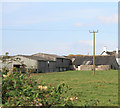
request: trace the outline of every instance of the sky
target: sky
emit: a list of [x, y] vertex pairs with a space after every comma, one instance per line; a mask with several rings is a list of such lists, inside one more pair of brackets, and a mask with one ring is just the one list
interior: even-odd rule
[[14, 55], [21, 54], [29, 55], [37, 53], [46, 53], [62, 55], [77, 54], [82, 54], [86, 55], [89, 54], [91, 55], [93, 51], [92, 50], [93, 44], [92, 46], [93, 34], [89, 33], [89, 29], [92, 33], [93, 29], [95, 31], [99, 31], [96, 35], [96, 54], [98, 55], [103, 52], [103, 47], [106, 46], [109, 51], [111, 51], [115, 50], [118, 46], [118, 3], [116, 2], [31, 2], [3, 2], [2, 5], [2, 28], [0, 25], [2, 32], [2, 54], [6, 53], [4, 52], [9, 52], [10, 55]]

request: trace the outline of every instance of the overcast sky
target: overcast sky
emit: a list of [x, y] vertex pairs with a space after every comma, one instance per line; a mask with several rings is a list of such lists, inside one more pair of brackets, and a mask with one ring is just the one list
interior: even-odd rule
[[93, 34], [89, 33], [89, 30], [93, 31], [98, 29], [99, 31], [100, 32], [96, 34], [96, 54], [100, 54], [103, 50], [103, 47], [106, 46], [109, 51], [115, 50], [118, 46], [118, 3], [116, 2], [81, 2], [55, 2], [46, 2], [22, 3], [9, 2], [8, 4], [7, 2], [2, 4], [2, 30], [3, 28], [2, 35], [2, 53], [9, 52], [10, 55], [23, 54], [32, 54], [40, 52], [45, 53], [52, 53], [60, 55], [77, 54], [92, 54], [92, 44]]

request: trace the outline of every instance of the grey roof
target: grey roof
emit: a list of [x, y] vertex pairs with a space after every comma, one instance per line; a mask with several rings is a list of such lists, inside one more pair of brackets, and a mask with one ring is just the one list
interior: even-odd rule
[[19, 56], [25, 57], [30, 59], [37, 60], [47, 61], [49, 60], [41, 57], [35, 56], [22, 55], [16, 55]]
[[29, 55], [31, 56], [25, 55], [18, 55], [16, 56], [21, 56], [31, 59], [45, 61], [56, 61], [56, 57], [57, 58], [70, 59], [63, 56], [59, 56], [55, 54], [50, 54], [40, 53], [36, 53], [38, 54]]
[[38, 53], [36, 54], [31, 55], [34, 56], [39, 56], [44, 55], [53, 57], [58, 58], [66, 58], [63, 56], [59, 56], [55, 54], [50, 54], [42, 53]]
[[50, 54], [40, 53], [36, 53], [38, 54], [34, 54], [31, 56], [35, 56], [44, 58], [48, 60], [56, 61], [57, 58], [60, 58], [69, 59], [63, 56], [59, 56], [55, 54]]
[[[38, 56], [32, 55], [31, 56], [25, 55], [16, 55], [19, 56], [26, 57], [27, 58], [35, 60], [46, 61], [55, 61], [57, 60], [53, 59], [53, 56], [52, 58], [48, 57], [44, 57], [40, 56], [36, 55]], [[67, 57], [66, 59], [68, 59]]]
[[[115, 56], [110, 56], [106, 55], [108, 56], [99, 55], [97, 56], [95, 56], [95, 64], [98, 65], [113, 65], [117, 68], [118, 68], [118, 64], [115, 58]], [[76, 67], [80, 65], [86, 65], [84, 64], [91, 65], [93, 64], [93, 56], [86, 56], [82, 55], [84, 56], [71, 56], [67, 58], [70, 58], [71, 60], [74, 59], [74, 61], [72, 62]]]

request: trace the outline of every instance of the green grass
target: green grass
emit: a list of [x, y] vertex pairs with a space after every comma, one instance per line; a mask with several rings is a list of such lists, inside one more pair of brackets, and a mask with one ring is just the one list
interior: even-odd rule
[[36, 79], [39, 83], [42, 80], [47, 83], [55, 86], [61, 82], [65, 82], [67, 84], [72, 88], [74, 93], [77, 93], [80, 100], [80, 101], [77, 102], [77, 106], [84, 106], [87, 102], [88, 100], [88, 104], [92, 105], [93, 102], [94, 104], [94, 100], [98, 101], [98, 106], [118, 106], [118, 71], [114, 70], [109, 70], [111, 71], [96, 71], [95, 77], [94, 75], [93, 77], [92, 71], [73, 71], [59, 72], [47, 73], [37, 74], [33, 74], [31, 75], [33, 79]]

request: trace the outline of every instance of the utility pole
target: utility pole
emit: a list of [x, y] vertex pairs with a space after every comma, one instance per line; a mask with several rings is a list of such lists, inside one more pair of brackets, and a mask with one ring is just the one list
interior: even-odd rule
[[95, 33], [98, 33], [98, 29], [97, 31], [92, 31], [94, 32], [88, 31], [91, 33], [93, 33], [93, 75], [95, 75]]

